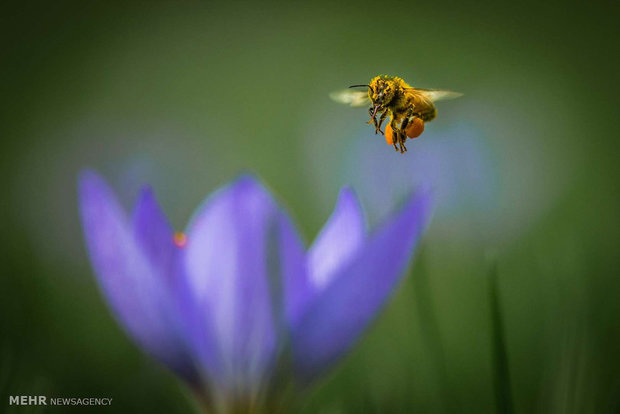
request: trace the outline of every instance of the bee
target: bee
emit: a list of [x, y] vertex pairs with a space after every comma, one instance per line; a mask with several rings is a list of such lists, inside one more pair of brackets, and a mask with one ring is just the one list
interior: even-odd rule
[[[386, 142], [402, 154], [407, 151], [405, 144], [407, 137], [415, 138], [422, 134], [425, 123], [433, 120], [438, 115], [434, 102], [439, 100], [456, 98], [463, 94], [442, 90], [414, 88], [406, 83], [402, 78], [383, 75], [372, 78], [369, 84], [352, 85], [347, 89], [331, 93], [330, 97], [335, 101], [355, 107], [373, 104], [369, 109], [370, 120], [366, 124], [373, 124], [375, 128], [375, 135], [379, 132], [385, 136]], [[384, 131], [380, 129], [387, 116], [391, 117]], [[365, 87], [368, 91], [352, 90], [358, 87]]]

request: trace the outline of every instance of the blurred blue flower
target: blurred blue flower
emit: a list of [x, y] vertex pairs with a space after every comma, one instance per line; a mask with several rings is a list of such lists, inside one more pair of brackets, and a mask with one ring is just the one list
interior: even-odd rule
[[252, 177], [244, 176], [210, 196], [194, 215], [185, 233], [174, 233], [149, 188], [143, 188], [129, 219], [104, 180], [94, 172], [84, 171], [79, 179], [79, 207], [90, 259], [104, 294], [119, 322], [137, 344], [188, 382], [216, 412], [228, 412], [240, 401], [255, 407], [257, 396], [265, 394], [281, 364], [290, 364], [286, 370], [300, 384], [308, 383], [334, 364], [354, 343], [388, 297], [400, 278], [431, 215], [431, 197], [424, 192], [411, 196], [400, 211], [393, 215], [370, 234], [366, 232], [362, 211], [354, 194], [348, 189], [342, 190], [334, 212], [310, 248], [306, 250], [292, 221], [264, 187]]
[[460, 124], [447, 129], [434, 129], [425, 133], [422, 137], [411, 142], [411, 150], [404, 156], [397, 157], [393, 150], [387, 152], [384, 139], [361, 139], [356, 136], [352, 147], [344, 161], [341, 180], [352, 184], [364, 202], [367, 210], [372, 218], [381, 218], [389, 214], [389, 200], [399, 199], [413, 188], [423, 186], [432, 188], [437, 204], [437, 216], [441, 218], [443, 223], [460, 215], [462, 219], [473, 217], [479, 221], [490, 220], [489, 216], [493, 214], [498, 207], [499, 191], [497, 183], [497, 172], [492, 152], [479, 133], [471, 126]]

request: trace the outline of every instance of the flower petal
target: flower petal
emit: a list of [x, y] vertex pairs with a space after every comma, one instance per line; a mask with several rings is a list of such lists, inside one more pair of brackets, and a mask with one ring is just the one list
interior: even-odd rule
[[171, 299], [165, 286], [162, 270], [154, 267], [135, 237], [125, 214], [113, 193], [101, 177], [90, 171], [84, 171], [79, 178], [79, 204], [83, 228], [92, 264], [103, 292], [116, 317], [129, 334], [140, 346], [188, 380], [193, 381], [192, 364], [186, 353], [173, 316], [162, 304], [170, 303]]
[[173, 239], [173, 231], [156, 200], [151, 187], [144, 187], [141, 191], [133, 210], [132, 219], [133, 230], [137, 241], [140, 245], [153, 267], [164, 270], [169, 275], [175, 274], [174, 263], [175, 256], [178, 250], [174, 244]]
[[314, 292], [312, 284], [308, 276], [306, 260], [306, 254], [304, 246], [294, 225], [290, 219], [283, 213], [280, 218], [279, 227], [279, 244], [281, 268], [281, 279], [284, 286], [283, 292], [286, 321], [287, 326], [291, 326], [295, 325], [301, 316]]
[[303, 380], [310, 380], [333, 363], [352, 345], [392, 292], [412, 255], [415, 245], [429, 221], [431, 213], [431, 197], [427, 194], [420, 194], [412, 197], [401, 211], [377, 230], [348, 265], [338, 271], [332, 282], [313, 302], [299, 324], [295, 326], [292, 335], [293, 353], [297, 370]]
[[341, 191], [337, 204], [331, 216], [323, 228], [310, 249], [308, 255], [309, 276], [316, 289], [321, 289], [327, 286], [339, 269], [351, 259], [362, 244], [365, 236], [365, 228], [364, 219], [361, 207], [354, 193], [350, 189], [346, 188]]
[[272, 311], [268, 258], [277, 218], [278, 206], [264, 188], [251, 177], [242, 177], [233, 184], [219, 191], [209, 199], [190, 224], [184, 261], [190, 287], [214, 331], [214, 335], [217, 339], [217, 351], [221, 364], [217, 377], [220, 384], [228, 388], [245, 389], [259, 383], [273, 359], [276, 345], [276, 335]]

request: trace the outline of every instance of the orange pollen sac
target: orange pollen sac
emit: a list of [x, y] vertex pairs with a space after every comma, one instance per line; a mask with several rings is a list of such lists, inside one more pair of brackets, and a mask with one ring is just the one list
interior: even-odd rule
[[420, 136], [423, 132], [424, 130], [424, 122], [419, 118], [413, 118], [412, 122], [408, 125], [405, 131], [408, 138], [416, 138]]
[[[407, 137], [412, 138], [417, 138], [423, 133], [424, 129], [424, 122], [419, 118], [413, 118], [412, 122], [409, 124], [405, 130]], [[388, 123], [385, 128], [385, 137], [387, 145], [393, 145], [394, 141], [393, 134], [393, 130], [390, 124]]]
[[386, 143], [389, 145], [393, 145], [393, 130], [390, 124], [388, 123], [385, 128], [385, 135]]
[[181, 232], [175, 232], [173, 236], [173, 241], [175, 245], [179, 248], [182, 248], [186, 246], [187, 242], [187, 237], [185, 233]]

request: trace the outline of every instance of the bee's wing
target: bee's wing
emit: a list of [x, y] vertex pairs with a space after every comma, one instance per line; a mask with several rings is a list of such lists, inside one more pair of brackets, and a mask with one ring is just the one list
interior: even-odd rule
[[331, 92], [330, 94], [330, 98], [335, 101], [340, 103], [347, 104], [353, 107], [357, 107], [364, 106], [370, 104], [370, 100], [368, 94], [366, 90], [363, 91], [348, 89]]
[[463, 95], [462, 93], [444, 90], [432, 89], [412, 88], [414, 92], [422, 95], [429, 99], [430, 101], [435, 102], [441, 100], [455, 99]]

